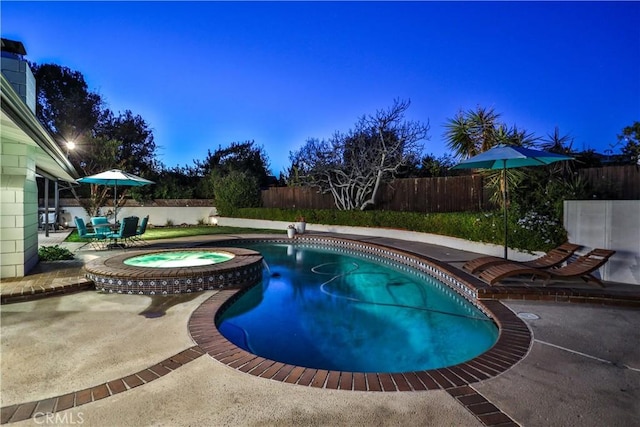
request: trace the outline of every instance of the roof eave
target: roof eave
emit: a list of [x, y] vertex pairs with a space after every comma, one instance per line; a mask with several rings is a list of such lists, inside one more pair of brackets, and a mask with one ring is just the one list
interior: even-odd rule
[[79, 175], [62, 150], [53, 138], [19, 96], [4, 75], [0, 74], [1, 104], [2, 112], [27, 136], [20, 141], [37, 147], [36, 166], [40, 169], [45, 171], [59, 179], [70, 182], [75, 182]]

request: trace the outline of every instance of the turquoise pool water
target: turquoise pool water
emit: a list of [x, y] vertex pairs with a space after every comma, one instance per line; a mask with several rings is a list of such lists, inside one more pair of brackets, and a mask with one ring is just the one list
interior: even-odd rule
[[235, 257], [231, 253], [208, 251], [172, 251], [170, 252], [161, 252], [142, 255], [129, 258], [123, 261], [125, 265], [141, 267], [160, 268], [191, 267], [216, 264], [227, 261]]
[[322, 246], [306, 247], [284, 244], [252, 244], [245, 247], [261, 252], [267, 264], [261, 284], [246, 292], [217, 319], [217, 326], [224, 336], [238, 346], [262, 357], [290, 364], [321, 369], [357, 372], [403, 372], [441, 368], [470, 360], [489, 349], [497, 340], [498, 328], [489, 318], [471, 304], [431, 277], [418, 272], [405, 271], [407, 267], [389, 266], [355, 253], [347, 253]]

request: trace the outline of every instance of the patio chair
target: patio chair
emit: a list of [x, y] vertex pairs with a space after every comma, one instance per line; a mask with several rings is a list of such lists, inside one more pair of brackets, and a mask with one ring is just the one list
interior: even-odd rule
[[463, 269], [473, 274], [484, 270], [495, 265], [510, 263], [517, 263], [529, 268], [551, 268], [559, 265], [570, 258], [581, 246], [567, 242], [551, 250], [544, 255], [534, 260], [523, 262], [519, 262], [507, 260], [501, 257], [489, 256], [478, 257], [469, 261], [463, 265]]
[[[136, 235], [138, 224], [139, 217], [134, 216], [123, 218], [118, 232], [111, 233], [107, 235], [107, 238], [111, 240], [109, 247], [117, 247], [126, 248], [126, 242], [132, 243], [131, 242], [132, 237]], [[119, 239], [122, 243], [118, 243]]]
[[524, 266], [518, 263], [500, 264], [489, 268], [482, 272], [479, 277], [490, 285], [512, 277], [528, 275], [545, 279], [544, 286], [551, 280], [568, 280], [580, 278], [586, 282], [593, 281], [604, 288], [602, 281], [591, 274], [605, 264], [611, 256], [615, 254], [614, 250], [600, 249], [596, 248], [588, 253], [579, 257], [574, 261], [564, 266], [556, 268], [541, 269], [537, 269]]
[[50, 231], [54, 231], [58, 229], [57, 219], [57, 215], [54, 211], [49, 213], [41, 213], [39, 220], [39, 228], [44, 230], [46, 224]]
[[113, 231], [107, 217], [101, 217], [92, 217], [91, 222], [95, 232], [105, 234], [105, 235], [109, 234]]
[[144, 244], [146, 243], [142, 237], [144, 233], [145, 233], [149, 218], [149, 214], [148, 216], [143, 217], [136, 231], [136, 235], [132, 237], [132, 242], [138, 244]]
[[104, 249], [102, 244], [106, 241], [107, 233], [89, 232], [88, 233], [86, 225], [83, 219], [76, 216], [74, 220], [80, 238], [89, 240], [89, 244], [90, 244], [96, 249]]

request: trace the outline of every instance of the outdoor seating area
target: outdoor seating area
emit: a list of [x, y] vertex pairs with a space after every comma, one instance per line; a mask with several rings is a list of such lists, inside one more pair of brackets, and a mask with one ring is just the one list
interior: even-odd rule
[[149, 220], [148, 214], [141, 222], [137, 216], [132, 216], [124, 218], [120, 223], [113, 223], [109, 222], [108, 218], [100, 216], [91, 218], [91, 230], [90, 232], [83, 218], [75, 217], [74, 221], [80, 238], [87, 240], [91, 247], [97, 250], [101, 250], [118, 248], [123, 249], [133, 246], [137, 246], [145, 244], [143, 237]]

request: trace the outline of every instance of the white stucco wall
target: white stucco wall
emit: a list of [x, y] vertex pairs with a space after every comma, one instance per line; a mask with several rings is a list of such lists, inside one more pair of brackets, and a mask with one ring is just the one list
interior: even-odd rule
[[568, 232], [570, 242], [582, 245], [586, 247], [581, 253], [585, 253], [592, 248], [600, 248], [616, 250], [616, 254], [600, 269], [600, 275], [604, 280], [623, 283], [640, 285], [640, 200], [589, 200], [585, 201], [564, 201], [564, 225]]
[[[148, 207], [124, 207], [118, 209], [118, 218], [120, 219], [129, 216], [137, 216], [141, 218], [149, 214], [149, 224], [156, 226], [166, 226], [169, 220], [175, 225], [179, 225], [183, 224], [194, 225], [202, 221], [209, 223], [209, 217], [217, 214], [216, 208], [211, 206], [205, 207]], [[60, 223], [64, 225], [65, 221], [70, 227], [75, 227], [73, 218], [76, 216], [83, 218], [88, 222], [90, 218], [82, 207], [66, 207], [62, 206], [63, 211], [60, 216]], [[110, 208], [101, 208], [101, 212], [107, 212]], [[113, 215], [109, 218], [113, 221]]]

